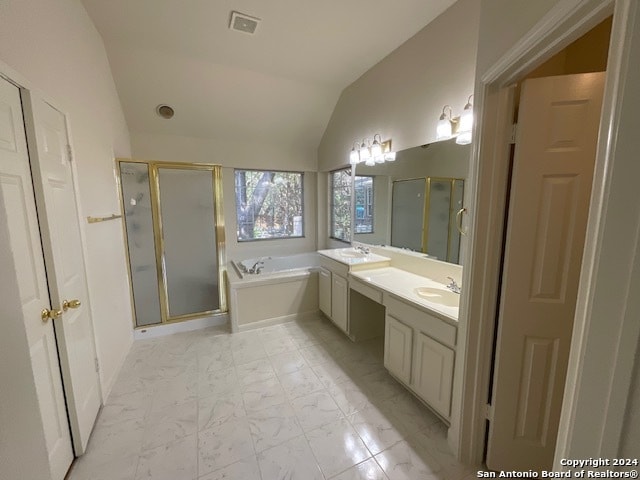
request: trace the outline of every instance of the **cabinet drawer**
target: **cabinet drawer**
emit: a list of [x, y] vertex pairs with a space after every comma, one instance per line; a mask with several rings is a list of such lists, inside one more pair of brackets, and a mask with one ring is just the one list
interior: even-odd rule
[[349, 270], [349, 266], [322, 255], [320, 255], [320, 266], [331, 271], [331, 272], [336, 273], [341, 276], [347, 278]]
[[376, 289], [357, 280], [350, 278], [350, 288], [356, 291], [374, 301], [382, 305], [382, 292]]
[[420, 331], [424, 332], [431, 337], [448, 346], [455, 347], [457, 330], [455, 327], [434, 316], [430, 315], [425, 312], [389, 296], [385, 295], [385, 305], [387, 309], [387, 313], [401, 320], [405, 323]]

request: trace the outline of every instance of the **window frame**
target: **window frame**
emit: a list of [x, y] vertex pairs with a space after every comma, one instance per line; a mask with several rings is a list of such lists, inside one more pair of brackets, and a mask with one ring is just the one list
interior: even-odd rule
[[[306, 238], [305, 191], [305, 172], [293, 170], [275, 169], [243, 168], [233, 168], [234, 188], [235, 219], [236, 223], [236, 243], [245, 243], [266, 241], [289, 240], [302, 239]], [[283, 173], [300, 175], [301, 195], [302, 231], [302, 235], [276, 237], [243, 239], [239, 238], [238, 219], [238, 206], [236, 185], [236, 172], [262, 172]]]
[[353, 186], [354, 191], [351, 193], [354, 198], [354, 206], [356, 206], [355, 203], [355, 183], [358, 178], [371, 178], [371, 186], [368, 192], [370, 192], [371, 200], [370, 205], [367, 200], [368, 196], [366, 191], [364, 196], [365, 200], [364, 206], [365, 208], [365, 216], [368, 209], [370, 210], [371, 224], [371, 231], [363, 232], [357, 232], [356, 230], [357, 214], [353, 220], [354, 235], [360, 234], [361, 235], [370, 235], [375, 233], [375, 218], [374, 214], [375, 210], [375, 175], [355, 175]]
[[[351, 173], [352, 167], [348, 166], [329, 171], [329, 238], [333, 240], [349, 244], [351, 244], [351, 238], [347, 239], [340, 238], [334, 235], [334, 175], [339, 172], [345, 171], [349, 171], [349, 175], [350, 181], [349, 186], [350, 192], [349, 213], [350, 221], [353, 214], [352, 209], [353, 204], [352, 202], [353, 192], [352, 171]], [[352, 235], [352, 224], [350, 230], [350, 238]]]

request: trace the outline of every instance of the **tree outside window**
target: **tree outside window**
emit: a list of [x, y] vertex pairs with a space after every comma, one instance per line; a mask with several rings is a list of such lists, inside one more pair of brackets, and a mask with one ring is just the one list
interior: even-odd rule
[[262, 171], [250, 170], [235, 170], [235, 185], [237, 224], [237, 241], [246, 241], [279, 238], [292, 238], [304, 236], [303, 225], [303, 174], [298, 172]]
[[331, 213], [330, 228], [330, 237], [339, 240], [350, 242], [351, 236], [351, 169], [348, 168], [330, 172], [330, 209]]
[[[331, 217], [330, 234], [331, 238], [348, 242], [351, 240], [351, 199], [352, 189], [350, 168], [330, 172], [330, 205]], [[354, 225], [355, 233], [373, 233], [373, 215], [374, 209], [373, 176], [355, 176], [355, 220]]]

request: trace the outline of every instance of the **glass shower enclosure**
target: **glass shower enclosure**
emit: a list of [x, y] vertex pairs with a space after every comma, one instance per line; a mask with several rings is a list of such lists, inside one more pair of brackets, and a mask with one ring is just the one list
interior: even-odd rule
[[117, 163], [119, 172], [122, 207], [124, 219], [135, 326], [140, 327], [204, 317], [225, 313], [227, 309], [224, 282], [225, 251], [224, 226], [222, 210], [221, 167], [216, 165], [151, 162], [120, 159]]

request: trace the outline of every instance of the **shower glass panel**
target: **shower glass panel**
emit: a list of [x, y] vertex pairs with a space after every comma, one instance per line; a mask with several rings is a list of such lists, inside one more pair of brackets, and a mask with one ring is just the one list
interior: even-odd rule
[[426, 253], [442, 261], [447, 261], [448, 257], [449, 243], [449, 233], [451, 202], [451, 195], [452, 183], [450, 179], [434, 179], [430, 178], [428, 188], [429, 196], [428, 203], [427, 246]]
[[461, 235], [458, 229], [458, 225], [455, 217], [462, 207], [463, 209], [464, 184], [464, 180], [460, 179], [453, 180], [452, 209], [452, 215], [449, 227], [450, 231], [450, 248], [448, 257], [449, 257], [447, 261], [455, 263], [459, 263], [460, 251]]
[[220, 310], [218, 263], [213, 179], [211, 170], [191, 170], [158, 167], [159, 184], [160, 222], [162, 231], [165, 277], [169, 320], [198, 313]]
[[156, 253], [154, 245], [154, 230], [152, 212], [151, 194], [148, 165], [143, 163], [119, 162], [124, 214], [132, 288], [132, 293], [135, 312], [136, 326], [143, 326], [161, 323], [160, 301], [156, 263]]
[[392, 200], [392, 208], [391, 245], [396, 247], [407, 248], [416, 251], [422, 251], [422, 244], [426, 178], [395, 181], [393, 185]]

